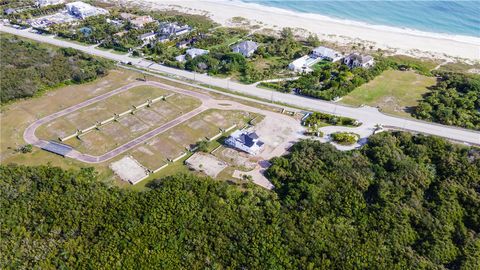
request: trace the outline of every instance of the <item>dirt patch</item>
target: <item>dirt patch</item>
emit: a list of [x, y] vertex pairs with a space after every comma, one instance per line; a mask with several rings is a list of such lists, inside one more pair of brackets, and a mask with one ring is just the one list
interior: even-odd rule
[[146, 169], [136, 160], [130, 156], [126, 156], [118, 161], [111, 163], [109, 167], [113, 170], [115, 174], [119, 176], [123, 181], [126, 181], [132, 184], [135, 184], [148, 177], [148, 173]]
[[212, 155], [203, 153], [195, 153], [189, 158], [184, 162], [188, 167], [196, 171], [202, 172], [211, 177], [215, 177], [223, 170], [227, 167], [227, 163], [219, 159]]
[[256, 166], [256, 162], [250, 160], [251, 157], [247, 154], [236, 150], [231, 148], [225, 148], [219, 153], [219, 157], [224, 160], [228, 162], [232, 165], [236, 167], [241, 168], [246, 171], [254, 169]]

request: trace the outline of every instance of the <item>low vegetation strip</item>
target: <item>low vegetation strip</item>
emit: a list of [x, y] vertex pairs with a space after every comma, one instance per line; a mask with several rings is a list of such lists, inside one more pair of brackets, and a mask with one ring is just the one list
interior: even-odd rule
[[31, 97], [46, 90], [63, 84], [74, 83], [82, 83], [96, 79], [98, 77], [106, 75], [109, 69], [113, 66], [111, 61], [93, 57], [79, 51], [69, 48], [58, 48], [19, 38], [10, 35], [0, 34], [0, 57], [1, 61], [0, 70], [0, 85], [1, 91], [0, 96], [1, 104], [19, 98]]
[[311, 115], [307, 116], [307, 118], [303, 121], [303, 125], [310, 127], [313, 126], [321, 127], [323, 126], [332, 125], [336, 126], [337, 125], [353, 127], [356, 127], [362, 125], [358, 121], [352, 118], [333, 115], [319, 112], [313, 112]]
[[0, 264], [4, 269], [97, 268], [150, 268], [177, 269], [190, 268], [303, 269], [306, 265], [317, 269], [479, 269], [478, 238], [480, 224], [479, 171], [480, 153], [473, 148], [455, 146], [441, 139], [398, 132], [385, 132], [373, 136], [363, 148], [349, 152], [338, 151], [333, 146], [315, 141], [303, 141], [293, 146], [289, 155], [273, 159], [267, 175], [277, 188], [271, 192], [247, 183], [242, 189], [230, 183], [181, 174], [152, 182], [146, 191], [138, 192], [105, 185], [92, 169], [71, 170], [49, 167], [0, 166], [0, 217], [1, 221]]

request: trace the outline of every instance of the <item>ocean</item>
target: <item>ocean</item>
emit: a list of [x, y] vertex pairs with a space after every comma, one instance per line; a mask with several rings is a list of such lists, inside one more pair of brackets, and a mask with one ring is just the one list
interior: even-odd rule
[[301, 12], [318, 14], [334, 18], [365, 22], [369, 24], [392, 26], [400, 28], [414, 29], [429, 32], [469, 36], [480, 37], [480, 1], [449, 1], [439, 0], [417, 1], [379, 1], [351, 0], [346, 1], [340, 0], [335, 1], [329, 0], [302, 0], [298, 1], [284, 0], [240, 0], [247, 3], [253, 3]]

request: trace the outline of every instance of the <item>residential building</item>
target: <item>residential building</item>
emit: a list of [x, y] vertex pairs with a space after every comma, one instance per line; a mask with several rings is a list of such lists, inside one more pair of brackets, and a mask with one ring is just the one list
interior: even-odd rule
[[108, 14], [108, 11], [102, 8], [95, 7], [83, 2], [77, 1], [78, 2], [74, 2], [68, 3], [66, 5], [67, 11], [72, 15], [73, 15], [82, 19], [92, 16], [103, 15]]
[[315, 48], [314, 48], [312, 52], [312, 56], [327, 60], [334, 62], [335, 62], [341, 59], [342, 58], [342, 54], [332, 49], [326, 47], [320, 46]]
[[184, 40], [176, 43], [176, 47], [180, 49], [184, 49], [186, 48], [192, 43], [190, 39], [186, 40]]
[[168, 37], [173, 36], [179, 36], [187, 33], [191, 31], [192, 29], [190, 26], [186, 25], [180, 25], [176, 22], [172, 23], [164, 23], [166, 22], [159, 24], [159, 35]]
[[64, 0], [39, 0], [35, 1], [36, 6], [41, 7], [52, 5], [55, 5], [64, 3]]
[[343, 61], [345, 65], [349, 66], [351, 68], [361, 67], [364, 68], [368, 68], [373, 66], [375, 62], [373, 57], [369, 55], [361, 55], [357, 53], [353, 53], [345, 57]]
[[225, 141], [226, 144], [232, 147], [236, 148], [249, 154], [254, 155], [258, 154], [264, 147], [264, 142], [260, 141], [258, 135], [254, 132], [249, 132], [245, 131], [237, 130], [228, 137]]
[[146, 24], [151, 23], [156, 21], [150, 16], [137, 16], [134, 18], [129, 20], [132, 25], [136, 28], [139, 29], [143, 28]]
[[123, 26], [123, 22], [120, 20], [113, 20], [108, 18], [106, 19], [107, 23], [109, 23], [115, 26], [115, 27], [119, 27]]
[[186, 55], [184, 54], [180, 55], [179, 55], [175, 57], [175, 60], [182, 63], [185, 62], [186, 62]]
[[246, 57], [250, 57], [257, 49], [258, 48], [258, 44], [256, 42], [250, 41], [244, 41], [237, 44], [232, 47], [233, 52], [237, 53], [241, 53], [242, 55]]
[[91, 35], [92, 33], [93, 32], [91, 28], [87, 27], [83, 27], [79, 29], [79, 32], [83, 34], [83, 36], [87, 37]]
[[192, 45], [198, 41], [198, 38], [194, 37], [196, 38], [192, 38], [181, 41], [177, 43], [176, 42], [176, 47], [182, 49], [186, 48], [191, 45]]
[[186, 51], [186, 54], [190, 56], [192, 58], [194, 58], [198, 56], [204, 55], [209, 53], [209, 51], [207, 50], [195, 48], [191, 48]]
[[140, 35], [139, 38], [141, 40], [145, 43], [151, 42], [151, 41], [155, 40], [157, 36], [156, 37], [156, 32], [155, 34], [152, 30], [152, 32], [150, 32]]
[[312, 71], [311, 66], [313, 66], [313, 65], [321, 60], [321, 58], [314, 58], [308, 55], [305, 55], [295, 60], [288, 65], [288, 68], [293, 71], [300, 73], [308, 73]]
[[204, 55], [209, 53], [209, 51], [207, 50], [195, 48], [191, 48], [191, 49], [186, 50], [186, 54], [180, 55], [176, 57], [175, 56], [176, 61], [181, 62], [185, 62], [186, 60], [186, 55], [190, 56], [191, 60], [192, 59], [198, 56]]

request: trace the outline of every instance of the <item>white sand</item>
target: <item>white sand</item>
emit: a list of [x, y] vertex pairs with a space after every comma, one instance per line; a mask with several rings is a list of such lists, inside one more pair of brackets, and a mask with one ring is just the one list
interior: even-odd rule
[[227, 26], [232, 17], [240, 16], [249, 20], [254, 24], [265, 23], [261, 26], [277, 29], [285, 27], [302, 28], [317, 34], [319, 38], [341, 43], [367, 41], [374, 42], [375, 48], [394, 49], [399, 53], [418, 56], [447, 58], [452, 57], [458, 57], [476, 61], [480, 60], [480, 38], [465, 36], [432, 33], [415, 30], [375, 25], [352, 21], [335, 19], [315, 14], [299, 13], [277, 8], [267, 7], [261, 5], [236, 1], [218, 0], [141, 0], [137, 1], [129, 0], [116, 0], [120, 2], [138, 4], [160, 9], [175, 9], [190, 13], [208, 14], [214, 20]]

